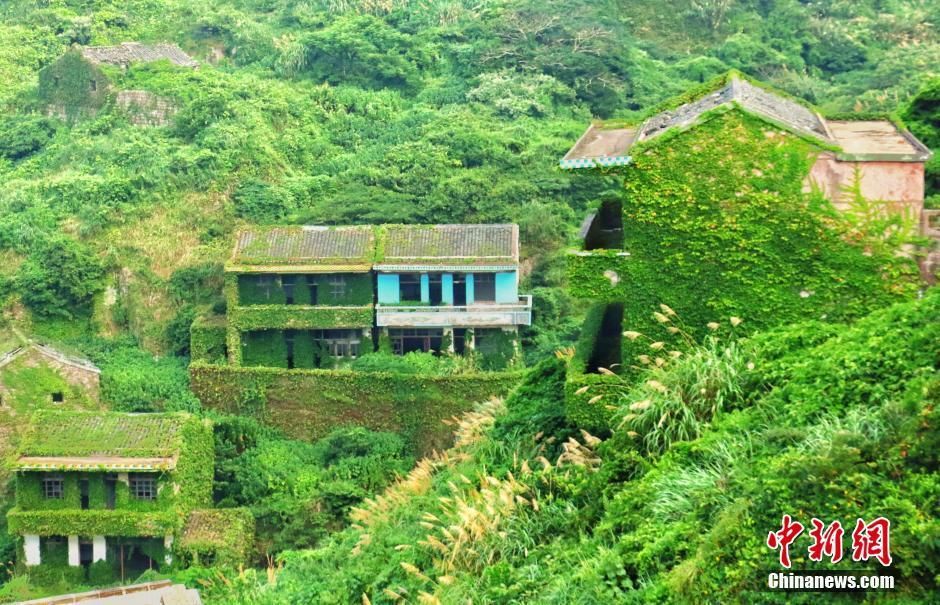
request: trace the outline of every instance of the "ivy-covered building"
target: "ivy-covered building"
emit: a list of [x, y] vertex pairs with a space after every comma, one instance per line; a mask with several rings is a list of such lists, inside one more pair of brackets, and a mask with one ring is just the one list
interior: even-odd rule
[[176, 45], [167, 43], [147, 44], [136, 42], [127, 42], [114, 46], [75, 46], [54, 62], [40, 70], [38, 96], [46, 105], [47, 113], [69, 120], [94, 116], [105, 106], [112, 103], [126, 111], [133, 123], [140, 125], [163, 125], [176, 111], [176, 105], [170, 100], [143, 90], [118, 90], [115, 84], [116, 76], [136, 64], [165, 61], [176, 67], [190, 69], [198, 68], [198, 63]]
[[22, 537], [20, 562], [37, 573], [96, 565], [123, 579], [170, 561], [174, 542], [181, 534], [190, 512], [211, 506], [214, 453], [213, 435], [209, 423], [187, 414], [129, 414], [109, 412], [78, 412], [44, 411], [36, 413], [23, 433], [13, 467], [15, 471], [15, 506], [7, 514], [9, 532]]
[[[597, 303], [589, 312], [569, 374], [569, 410], [583, 426], [604, 427], [602, 404], [590, 404], [607, 378], [596, 370], [601, 367], [627, 372], [632, 365], [655, 361], [656, 353], [637, 333], [650, 334], [654, 343], [671, 338], [651, 314], [665, 304], [681, 318], [684, 327], [701, 337], [706, 324], [738, 316], [752, 329], [803, 320], [847, 320], [912, 293], [922, 284], [915, 260], [896, 254], [899, 245], [929, 232], [924, 204], [924, 166], [931, 152], [900, 125], [888, 118], [843, 116], [828, 119], [806, 103], [733, 72], [658, 106], [637, 123], [593, 123], [559, 163], [563, 169], [584, 170], [616, 183], [617, 189], [582, 224], [582, 245], [568, 257], [568, 281], [571, 294]], [[625, 329], [637, 340], [623, 338]], [[586, 393], [584, 384], [598, 384]]]
[[460, 353], [475, 346], [483, 350], [513, 341], [518, 327], [531, 322], [531, 299], [518, 294], [519, 272], [518, 226], [508, 225], [476, 225], [305, 227], [254, 228], [240, 232], [230, 262], [226, 265], [227, 331], [227, 357], [232, 365], [292, 368], [334, 367], [340, 362], [374, 351], [382, 340], [395, 354], [424, 351]]

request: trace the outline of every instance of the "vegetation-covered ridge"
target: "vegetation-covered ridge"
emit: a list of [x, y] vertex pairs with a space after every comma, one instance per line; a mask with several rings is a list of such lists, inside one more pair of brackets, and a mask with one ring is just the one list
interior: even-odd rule
[[[716, 335], [605, 397], [622, 423], [604, 442], [563, 420], [564, 361], [546, 359], [505, 402], [486, 404], [461, 422], [457, 447], [424, 461], [386, 492], [352, 513], [356, 526], [334, 535], [320, 548], [285, 555], [285, 566], [271, 585], [251, 573], [238, 576], [231, 589], [217, 581], [206, 592], [210, 602], [267, 603], [318, 602], [482, 602], [592, 603], [603, 602], [784, 602], [771, 593], [761, 592], [762, 570], [776, 565], [777, 554], [764, 544], [767, 533], [778, 528], [782, 514], [854, 523], [856, 517], [892, 519], [892, 568], [898, 577], [897, 599], [926, 604], [937, 589], [934, 572], [940, 554], [932, 544], [937, 485], [937, 405], [940, 395], [936, 342], [940, 342], [940, 294], [931, 291], [925, 298], [880, 310], [852, 325], [798, 324], [745, 340]], [[807, 535], [792, 546], [794, 569], [824, 569], [806, 557]], [[681, 414], [664, 427], [643, 417]], [[813, 602], [817, 595], [790, 595], [787, 602]], [[853, 564], [877, 572], [877, 562]]]

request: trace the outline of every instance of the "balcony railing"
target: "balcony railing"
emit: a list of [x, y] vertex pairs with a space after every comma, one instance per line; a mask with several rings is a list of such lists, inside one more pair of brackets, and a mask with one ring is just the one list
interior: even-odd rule
[[493, 327], [531, 325], [531, 310], [532, 296], [520, 296], [518, 303], [478, 303], [460, 306], [447, 305], [435, 306], [422, 305], [418, 306], [386, 305], [376, 305], [376, 322], [379, 327], [446, 327], [450, 326], [469, 327], [477, 326], [484, 327]]

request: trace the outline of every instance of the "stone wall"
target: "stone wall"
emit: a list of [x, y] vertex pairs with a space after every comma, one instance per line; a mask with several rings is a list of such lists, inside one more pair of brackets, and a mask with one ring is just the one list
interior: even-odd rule
[[132, 123], [141, 126], [163, 126], [167, 124], [172, 116], [177, 112], [178, 108], [171, 100], [146, 91], [136, 90], [119, 91], [115, 99], [116, 105], [127, 113]]

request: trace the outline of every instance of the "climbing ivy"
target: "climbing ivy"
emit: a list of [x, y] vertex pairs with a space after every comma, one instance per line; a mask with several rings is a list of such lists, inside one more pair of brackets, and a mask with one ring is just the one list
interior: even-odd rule
[[571, 290], [579, 297], [625, 303], [624, 328], [642, 330], [652, 325], [651, 313], [661, 302], [672, 306], [692, 331], [700, 333], [708, 322], [731, 316], [744, 317], [750, 327], [768, 326], [809, 317], [836, 320], [852, 318], [910, 294], [916, 289], [916, 267], [912, 261], [890, 255], [867, 253], [864, 248], [844, 240], [844, 223], [821, 196], [804, 193], [804, 183], [820, 147], [736, 109], [714, 113], [692, 130], [665, 134], [634, 150], [632, 165], [620, 169], [624, 180], [624, 251], [600, 250], [570, 255], [568, 269]]
[[519, 380], [521, 372], [487, 372], [449, 376], [429, 376], [347, 370], [290, 370], [267, 367], [252, 368], [211, 365], [195, 361], [190, 367], [191, 387], [206, 407], [221, 411], [251, 415], [275, 426], [294, 438], [312, 440], [323, 437], [333, 428], [350, 425], [363, 426], [369, 429], [402, 433], [416, 452], [425, 453], [448, 444], [451, 429], [443, 421], [471, 408], [475, 403], [506, 394]]
[[109, 80], [104, 72], [84, 59], [78, 51], [69, 51], [57, 61], [39, 71], [38, 95], [41, 100], [55, 108], [62, 109], [67, 119], [72, 120], [94, 114], [109, 101]]
[[243, 331], [279, 328], [280, 329], [311, 329], [372, 327], [373, 308], [371, 304], [359, 307], [333, 307], [282, 305], [274, 304], [230, 308], [228, 314], [230, 327]]

